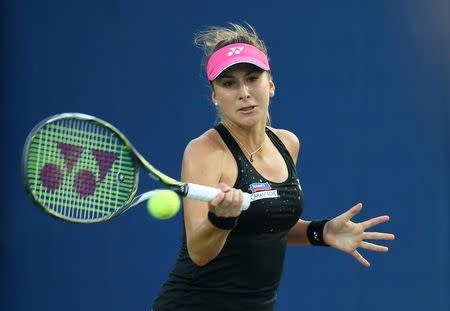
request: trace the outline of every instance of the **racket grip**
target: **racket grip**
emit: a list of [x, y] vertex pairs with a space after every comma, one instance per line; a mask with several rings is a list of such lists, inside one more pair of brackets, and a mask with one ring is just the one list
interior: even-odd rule
[[[190, 183], [186, 184], [187, 192], [185, 196], [187, 198], [207, 202], [211, 200], [221, 192], [219, 189], [211, 187], [195, 184]], [[243, 200], [241, 208], [243, 210], [247, 210], [251, 203], [250, 194], [243, 192]]]

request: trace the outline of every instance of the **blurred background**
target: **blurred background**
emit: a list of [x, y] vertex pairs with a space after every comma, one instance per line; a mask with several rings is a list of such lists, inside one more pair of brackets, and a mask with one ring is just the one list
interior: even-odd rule
[[[450, 86], [450, 4], [449, 0], [407, 1], [246, 1], [237, 2], [140, 0], [6, 0], [1, 2], [0, 80], [3, 172], [0, 236], [1, 310], [148, 310], [175, 262], [182, 233], [181, 214], [166, 222], [150, 218], [143, 205], [108, 223], [86, 226], [69, 224], [53, 220], [31, 204], [22, 187], [21, 158], [23, 143], [32, 127], [47, 116], [63, 112], [82, 112], [103, 118], [122, 130], [150, 161], [170, 175], [179, 176], [182, 154], [187, 143], [215, 124], [215, 111], [210, 100], [210, 92], [200, 64], [202, 52], [193, 45], [193, 35], [207, 26], [246, 21], [254, 25], [268, 46], [277, 92], [271, 106], [273, 126], [291, 130], [301, 139], [302, 149], [297, 167], [305, 195], [304, 219], [334, 217], [360, 201], [366, 206], [356, 220], [387, 214], [391, 216], [391, 222], [376, 229], [396, 233], [397, 241], [386, 243], [390, 248], [389, 254], [362, 253], [373, 263], [370, 269], [363, 268], [350, 256], [330, 249], [307, 247], [288, 248], [283, 277], [278, 296], [277, 310], [450, 310], [449, 300]], [[147, 178], [141, 178], [143, 189], [155, 185]]]

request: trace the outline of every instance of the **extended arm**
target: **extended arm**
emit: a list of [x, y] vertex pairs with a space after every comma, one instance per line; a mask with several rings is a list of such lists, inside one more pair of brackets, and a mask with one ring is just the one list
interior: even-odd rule
[[[327, 245], [351, 255], [365, 267], [369, 267], [370, 263], [356, 249], [361, 248], [367, 250], [381, 252], [388, 252], [388, 247], [368, 242], [366, 240], [393, 240], [395, 236], [389, 233], [371, 232], [365, 231], [376, 225], [389, 221], [389, 216], [383, 216], [375, 217], [359, 223], [352, 222], [351, 219], [360, 212], [363, 204], [359, 203], [340, 215], [327, 222], [323, 229], [323, 242]], [[300, 220], [291, 229], [288, 234], [288, 244], [293, 245], [308, 245], [313, 237], [307, 235], [307, 229], [311, 222]]]

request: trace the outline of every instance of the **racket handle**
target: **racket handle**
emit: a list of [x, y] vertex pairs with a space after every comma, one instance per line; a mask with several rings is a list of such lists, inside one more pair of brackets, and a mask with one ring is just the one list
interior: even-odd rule
[[[211, 200], [221, 192], [219, 189], [211, 187], [196, 184], [188, 183], [186, 188], [186, 193], [185, 197], [188, 198], [197, 200], [207, 202]], [[243, 200], [241, 208], [243, 210], [247, 210], [251, 203], [250, 194], [243, 192]]]

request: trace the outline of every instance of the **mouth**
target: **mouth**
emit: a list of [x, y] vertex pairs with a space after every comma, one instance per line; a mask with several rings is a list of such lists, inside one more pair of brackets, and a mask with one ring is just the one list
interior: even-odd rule
[[244, 113], [248, 113], [252, 112], [255, 108], [257, 106], [245, 106], [247, 107], [243, 107], [238, 110], [239, 111]]

